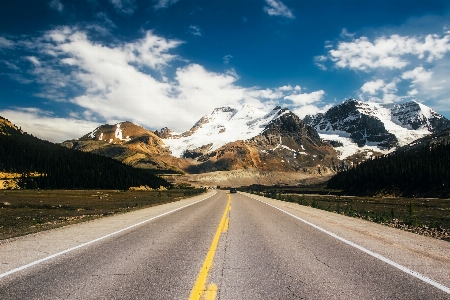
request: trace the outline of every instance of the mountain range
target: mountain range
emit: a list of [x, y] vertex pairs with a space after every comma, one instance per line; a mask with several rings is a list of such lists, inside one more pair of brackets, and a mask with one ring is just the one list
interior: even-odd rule
[[103, 125], [76, 140], [67, 141], [62, 144], [67, 147], [111, 157], [138, 168], [156, 169], [174, 172], [189, 174], [189, 180], [225, 185], [248, 184], [256, 183], [265, 184], [274, 184], [281, 183], [290, 184], [327, 179], [337, 171], [373, 156], [389, 153], [416, 140], [450, 127], [450, 121], [427, 106], [414, 101], [387, 105], [350, 99], [331, 108], [325, 113], [306, 116], [303, 120], [286, 108], [276, 107], [269, 112], [247, 105], [236, 107], [229, 106], [217, 108], [210, 114], [202, 117], [189, 131], [177, 133], [166, 127], [153, 132], [129, 122], [123, 122], [112, 125]]
[[321, 138], [329, 140], [335, 145], [341, 160], [357, 161], [364, 153], [365, 158], [375, 154], [386, 154], [393, 151], [398, 147], [404, 146], [418, 139], [443, 130], [450, 127], [450, 121], [430, 108], [420, 103], [413, 101], [400, 104], [384, 104], [365, 102], [350, 99], [331, 108], [327, 112], [305, 117], [304, 121], [317, 130]]

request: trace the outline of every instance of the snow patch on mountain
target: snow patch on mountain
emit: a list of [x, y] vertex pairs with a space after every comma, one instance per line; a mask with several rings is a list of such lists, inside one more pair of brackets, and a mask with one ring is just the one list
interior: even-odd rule
[[335, 141], [339, 142], [342, 146], [335, 147], [335, 150], [339, 153], [338, 158], [342, 160], [347, 158], [359, 152], [366, 152], [372, 154], [375, 152], [381, 152], [387, 154], [394, 151], [396, 148], [386, 149], [383, 148], [381, 150], [378, 145], [374, 143], [368, 143], [360, 148], [351, 138], [342, 135], [325, 133], [319, 133], [320, 137], [325, 140]]
[[[115, 134], [115, 138], [120, 139], [118, 140], [127, 142], [131, 140], [129, 136], [125, 136], [127, 137], [123, 138], [123, 133], [121, 129], [121, 123], [117, 123], [116, 126]], [[112, 140], [112, 138], [110, 141], [111, 144]]]
[[[422, 126], [416, 129], [411, 128], [407, 122], [405, 123], [400, 122], [393, 113], [393, 109], [397, 108], [397, 111], [401, 115], [405, 115], [396, 106], [386, 105], [375, 103], [367, 103], [371, 110], [368, 111], [361, 111], [362, 113], [366, 113], [367, 115], [371, 115], [380, 120], [384, 124], [385, 128], [388, 132], [393, 134], [398, 138], [399, 146], [403, 146], [415, 140], [431, 133], [426, 126]], [[431, 115], [430, 111], [431, 109], [421, 104], [419, 105], [424, 108], [414, 114], [410, 114], [410, 118], [413, 118], [420, 114], [428, 119]], [[408, 118], [405, 118], [405, 122], [408, 119]], [[428, 118], [426, 117], [428, 114]]]
[[170, 149], [173, 156], [182, 157], [186, 150], [193, 150], [203, 146], [211, 144], [209, 151], [213, 151], [228, 143], [240, 140], [247, 140], [256, 136], [262, 132], [271, 121], [279, 117], [285, 113], [279, 106], [267, 113], [250, 105], [244, 105], [241, 107], [233, 107], [231, 106], [216, 108], [211, 114], [204, 117], [187, 133], [180, 135], [173, 134], [168, 138], [162, 140]]

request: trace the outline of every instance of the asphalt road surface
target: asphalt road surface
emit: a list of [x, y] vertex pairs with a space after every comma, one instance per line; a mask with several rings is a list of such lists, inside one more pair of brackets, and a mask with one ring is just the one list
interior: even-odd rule
[[[25, 268], [5, 271], [0, 276], [0, 299], [450, 299], [448, 284], [413, 275], [380, 259], [364, 251], [267, 204], [242, 194], [229, 194], [219, 190], [215, 196], [143, 223], [66, 253], [60, 254]], [[4, 256], [16, 241], [0, 245], [0, 256]], [[433, 258], [442, 265], [450, 263], [450, 256]], [[442, 273], [435, 278], [446, 278]], [[57, 248], [58, 241], [52, 240]]]

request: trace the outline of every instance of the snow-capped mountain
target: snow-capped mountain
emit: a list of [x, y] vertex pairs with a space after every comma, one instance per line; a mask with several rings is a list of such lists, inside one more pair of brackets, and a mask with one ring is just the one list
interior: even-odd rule
[[63, 142], [62, 146], [87, 152], [91, 152], [116, 159], [126, 164], [139, 168], [150, 169], [179, 170], [177, 159], [173, 159], [169, 150], [164, 144], [160, 138], [151, 131], [130, 122], [121, 122], [113, 125], [106, 124], [98, 127], [91, 132], [78, 139]]
[[357, 153], [364, 152], [369, 156], [374, 152], [388, 153], [397, 147], [406, 145], [417, 139], [450, 127], [450, 121], [423, 104], [413, 101], [400, 104], [384, 104], [365, 102], [350, 99], [331, 108], [325, 114], [309, 115], [304, 118], [305, 122], [316, 129], [322, 138], [331, 141], [335, 144], [337, 150], [340, 154], [340, 159], [345, 159]]
[[305, 173], [311, 172], [310, 168], [314, 168], [314, 172], [326, 173], [333, 169], [334, 163], [337, 162], [336, 152], [330, 144], [322, 141], [315, 129], [307, 125], [296, 115], [286, 108], [276, 107], [268, 112], [260, 110], [248, 105], [240, 107], [223, 107], [215, 109], [212, 113], [201, 118], [190, 130], [180, 134], [175, 134], [167, 127], [155, 132], [169, 148], [174, 156], [185, 159], [190, 159], [191, 165], [186, 170], [190, 173], [201, 173], [215, 171], [226, 171], [244, 169], [251, 169], [286, 172], [296, 172], [300, 170]]
[[[276, 108], [261, 118], [257, 118], [246, 123], [250, 129], [241, 131], [242, 135], [250, 138], [232, 141], [216, 149], [212, 143], [207, 144], [184, 152], [183, 157], [195, 159], [195, 163], [188, 169], [189, 173], [198, 173], [216, 171], [226, 171], [244, 169], [253, 169], [270, 171], [310, 173], [312, 169], [320, 174], [333, 171], [333, 163], [337, 162], [336, 153], [330, 144], [322, 141], [315, 129], [307, 125], [296, 115], [287, 109]], [[241, 130], [245, 128], [243, 124]], [[195, 138], [195, 133], [191, 136]], [[258, 135], [250, 136], [256, 133]]]
[[215, 109], [211, 114], [204, 116], [189, 130], [183, 133], [175, 133], [167, 127], [154, 132], [128, 122], [101, 126], [77, 140], [63, 142], [64, 146], [108, 156], [138, 168], [148, 168], [162, 170], [174, 170], [186, 172], [188, 177], [197, 182], [206, 180], [212, 184], [224, 182], [228, 184], [273, 184], [284, 183], [297, 184], [306, 180], [325, 180], [347, 165], [366, 159], [371, 156], [386, 153], [431, 133], [441, 131], [450, 126], [449, 121], [429, 108], [417, 102], [387, 105], [359, 101], [351, 99], [329, 109], [326, 113], [306, 117], [302, 120], [287, 108], [276, 107], [268, 112], [248, 105], [238, 107], [223, 107]]
[[155, 132], [171, 150], [173, 156], [179, 157], [194, 158], [196, 151], [200, 155], [206, 152], [214, 151], [228, 143], [240, 140], [247, 140], [256, 136], [262, 132], [271, 121], [281, 116], [285, 111], [278, 106], [268, 113], [249, 105], [245, 105], [239, 108], [233, 107], [225, 107], [217, 108], [209, 115], [203, 117], [188, 131], [181, 134], [174, 134], [170, 129], [164, 128], [160, 131]]

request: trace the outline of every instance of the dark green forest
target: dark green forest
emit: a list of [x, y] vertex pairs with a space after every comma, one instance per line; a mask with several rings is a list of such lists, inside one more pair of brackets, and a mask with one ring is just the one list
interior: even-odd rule
[[[0, 131], [0, 171], [23, 174], [19, 182], [20, 188], [60, 189], [127, 189], [132, 186], [147, 185], [152, 188], [163, 186], [167, 187], [171, 185], [165, 180], [156, 176], [147, 170], [136, 169], [109, 158], [94, 154], [71, 149], [46, 141], [41, 140], [35, 137], [8, 126], [3, 126]], [[31, 177], [30, 172], [36, 172], [43, 175], [37, 177]]]
[[327, 188], [342, 189], [346, 192], [362, 195], [388, 194], [392, 195], [412, 197], [450, 197], [450, 143], [441, 142], [440, 144], [429, 145], [412, 150], [401, 149], [391, 154], [372, 159], [355, 166], [348, 170], [339, 173], [329, 180]]

